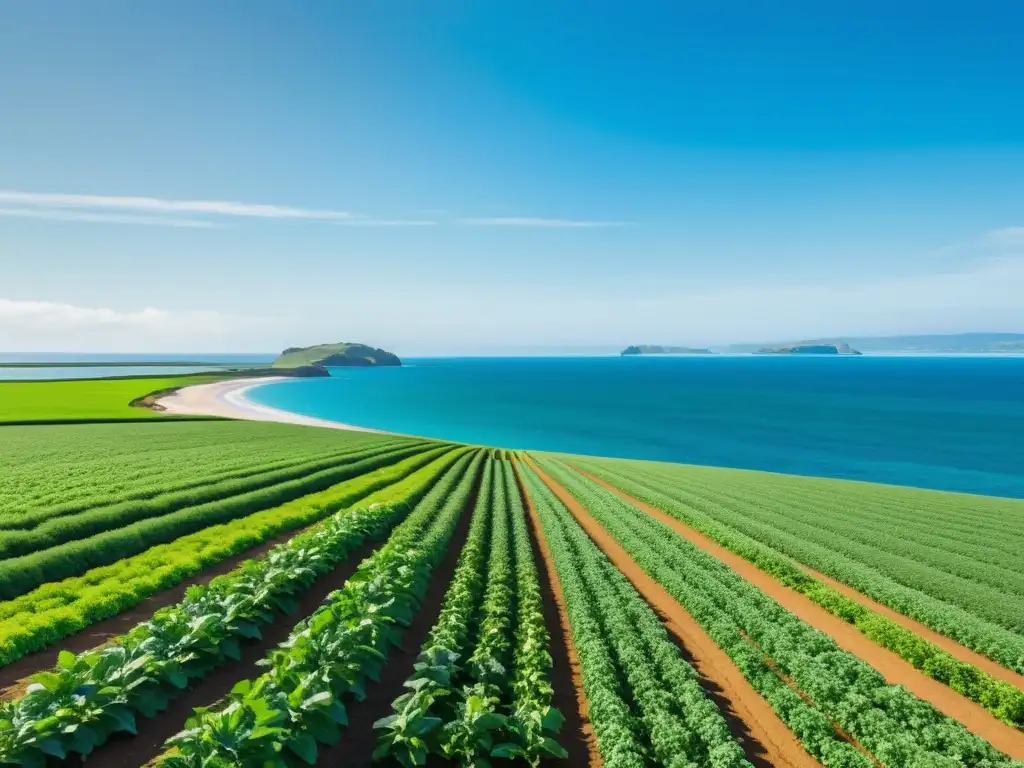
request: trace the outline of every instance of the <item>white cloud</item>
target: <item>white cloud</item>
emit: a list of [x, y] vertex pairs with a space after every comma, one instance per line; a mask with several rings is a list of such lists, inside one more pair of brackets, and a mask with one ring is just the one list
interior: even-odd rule
[[212, 310], [173, 312], [150, 307], [131, 311], [121, 311], [108, 308], [84, 307], [65, 303], [0, 299], [0, 328], [24, 328], [66, 330], [101, 327], [128, 327], [153, 330], [173, 327], [177, 329], [188, 328], [207, 330], [213, 327], [222, 327], [230, 317]]
[[55, 193], [37, 193], [9, 190], [0, 190], [0, 202], [38, 208], [63, 208], [101, 210], [124, 210], [163, 214], [175, 214], [184, 213], [281, 219], [329, 220], [342, 221], [354, 218], [352, 213], [341, 211], [298, 208], [279, 205], [246, 203], [231, 201], [191, 200], [173, 200], [150, 197]]
[[502, 226], [552, 228], [596, 228], [620, 226], [622, 222], [582, 220], [572, 220], [534, 217], [493, 217], [489, 218], [462, 218], [459, 223], [476, 226]]
[[207, 229], [220, 227], [212, 222], [192, 219], [170, 218], [151, 216], [139, 216], [127, 214], [111, 214], [40, 209], [14, 208], [0, 208], [0, 217], [15, 218], [24, 218], [76, 222], [119, 224], [184, 228], [198, 228]]

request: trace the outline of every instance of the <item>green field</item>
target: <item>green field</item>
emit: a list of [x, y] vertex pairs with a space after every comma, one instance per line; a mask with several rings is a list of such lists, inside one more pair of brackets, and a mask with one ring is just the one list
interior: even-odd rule
[[87, 379], [55, 381], [0, 381], [0, 424], [9, 423], [68, 422], [140, 420], [168, 417], [148, 408], [132, 407], [130, 403], [151, 393], [193, 384], [218, 381], [231, 375], [212, 373], [175, 376]]
[[424, 439], [271, 423], [173, 419], [127, 403], [156, 390], [219, 379], [212, 375], [0, 384], [0, 532], [0, 765], [24, 766], [156, 764], [168, 768], [334, 765], [425, 765], [541, 764], [558, 759], [613, 768], [748, 768], [758, 762], [843, 768], [1003, 768], [1024, 754], [1024, 648], [1024, 501], [737, 470], [545, 453], [520, 454]]

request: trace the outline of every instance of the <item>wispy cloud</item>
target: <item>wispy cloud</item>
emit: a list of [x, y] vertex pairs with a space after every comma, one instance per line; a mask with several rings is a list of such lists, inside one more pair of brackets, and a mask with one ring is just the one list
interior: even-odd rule
[[201, 228], [205, 229], [218, 228], [216, 224], [202, 220], [121, 214], [112, 214], [41, 209], [17, 208], [0, 208], [0, 217], [21, 218], [77, 222], [186, 228]]
[[498, 226], [521, 227], [554, 228], [597, 228], [621, 226], [622, 222], [587, 220], [576, 220], [534, 217], [489, 217], [485, 218], [463, 218], [459, 220], [461, 224], [476, 226]]
[[247, 203], [230, 201], [196, 200], [177, 200], [148, 197], [55, 193], [38, 193], [10, 190], [0, 190], [0, 202], [38, 208], [136, 211], [154, 214], [176, 214], [185, 213], [209, 215], [250, 217], [274, 219], [295, 219], [341, 221], [354, 218], [354, 214], [343, 211], [299, 208], [280, 205]]
[[30, 327], [72, 330], [78, 328], [104, 326], [125, 326], [154, 329], [183, 325], [198, 329], [216, 327], [229, 317], [212, 310], [173, 312], [149, 307], [137, 310], [123, 311], [100, 307], [86, 307], [56, 302], [6, 299], [0, 298], [0, 327], [21, 325]]
[[339, 222], [339, 224], [346, 226], [392, 227], [436, 226], [438, 222], [431, 220], [378, 219], [367, 218], [354, 218], [350, 220]]

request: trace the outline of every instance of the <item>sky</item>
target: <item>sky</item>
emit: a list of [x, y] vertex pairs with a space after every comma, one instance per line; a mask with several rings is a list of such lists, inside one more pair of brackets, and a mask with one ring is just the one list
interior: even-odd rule
[[619, 2], [445, 0], [173, 2], [0, 3], [0, 352], [253, 352], [337, 340], [363, 341], [409, 355], [657, 343], [707, 345], [853, 335], [1024, 330], [1024, 47], [1020, 43], [1024, 6], [1015, 1]]

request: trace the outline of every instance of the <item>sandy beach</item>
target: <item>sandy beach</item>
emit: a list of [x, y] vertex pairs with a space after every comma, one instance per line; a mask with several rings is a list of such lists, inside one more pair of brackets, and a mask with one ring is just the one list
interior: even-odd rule
[[336, 429], [387, 434], [383, 431], [305, 416], [253, 403], [245, 397], [245, 393], [257, 386], [286, 380], [288, 377], [261, 377], [237, 379], [185, 387], [156, 401], [167, 413], [216, 416], [225, 418], [276, 422]]

